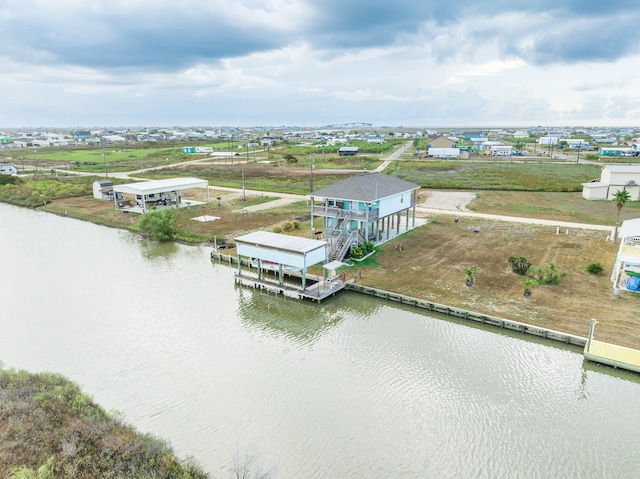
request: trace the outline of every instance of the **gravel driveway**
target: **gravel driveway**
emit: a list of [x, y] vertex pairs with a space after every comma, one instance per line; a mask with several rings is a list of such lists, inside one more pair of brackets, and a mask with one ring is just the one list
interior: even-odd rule
[[424, 203], [420, 204], [420, 206], [426, 208], [459, 211], [470, 211], [466, 206], [476, 198], [476, 194], [471, 192], [456, 192], [436, 191], [432, 191]]

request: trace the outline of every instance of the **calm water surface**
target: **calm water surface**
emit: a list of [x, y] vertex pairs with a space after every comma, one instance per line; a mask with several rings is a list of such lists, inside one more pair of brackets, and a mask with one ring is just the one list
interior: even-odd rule
[[8, 367], [61, 372], [78, 383], [104, 407], [121, 411], [136, 428], [168, 439], [182, 457], [193, 454], [214, 477], [227, 478], [235, 450], [255, 454], [258, 463], [277, 478], [601, 478], [637, 478], [640, 474], [640, 376], [585, 364], [579, 351], [443, 319], [354, 294], [344, 294], [321, 305], [284, 299], [233, 285], [234, 268], [209, 262], [207, 248], [149, 242], [127, 232], [0, 204], [0, 359]]

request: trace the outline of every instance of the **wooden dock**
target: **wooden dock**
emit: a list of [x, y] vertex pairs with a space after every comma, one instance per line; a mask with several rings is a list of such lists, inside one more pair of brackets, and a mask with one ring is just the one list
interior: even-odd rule
[[587, 360], [607, 365], [640, 373], [640, 351], [599, 341], [592, 340], [585, 345], [584, 356]]
[[277, 281], [258, 279], [256, 274], [242, 272], [242, 274], [235, 273], [235, 281], [242, 285], [265, 290], [277, 294], [281, 294], [286, 297], [297, 299], [307, 299], [319, 302], [333, 296], [344, 288], [348, 285], [339, 280], [327, 281], [320, 279], [304, 289], [298, 286], [285, 283], [280, 285]]

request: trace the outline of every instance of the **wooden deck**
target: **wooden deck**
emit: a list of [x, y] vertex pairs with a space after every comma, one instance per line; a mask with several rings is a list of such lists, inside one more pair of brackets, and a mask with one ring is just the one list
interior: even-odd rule
[[640, 373], [640, 351], [633, 349], [593, 340], [585, 346], [584, 355], [585, 359], [619, 368], [628, 370]]
[[242, 274], [235, 273], [235, 281], [241, 285], [262, 289], [291, 298], [298, 299], [308, 299], [319, 302], [332, 296], [345, 288], [348, 283], [344, 283], [338, 279], [324, 281], [320, 279], [304, 289], [298, 286], [285, 283], [280, 285], [277, 281], [259, 279], [252, 273], [241, 272]]

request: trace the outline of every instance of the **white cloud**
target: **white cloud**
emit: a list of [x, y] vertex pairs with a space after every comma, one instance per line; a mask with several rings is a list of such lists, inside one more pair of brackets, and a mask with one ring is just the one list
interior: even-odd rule
[[[421, 2], [394, 5], [377, 0], [371, 0], [364, 9], [350, 3], [335, 7], [333, 1], [305, 0], [187, 0], [180, 2], [137, 0], [5, 0], [0, 7], [0, 41], [4, 46], [0, 62], [0, 86], [8, 98], [0, 111], [0, 126], [10, 126], [16, 122], [36, 124], [44, 118], [55, 123], [79, 124], [74, 118], [116, 118], [120, 124], [192, 123], [199, 117], [228, 125], [228, 118], [244, 124], [275, 122], [332, 123], [358, 116], [363, 121], [386, 123], [395, 118], [402, 124], [518, 124], [639, 122], [640, 116], [637, 94], [640, 88], [636, 67], [640, 59], [636, 52], [640, 37], [632, 26], [639, 12], [631, 11], [620, 17], [613, 4], [596, 16], [594, 6], [570, 11], [570, 5], [546, 7], [517, 1], [498, 7], [485, 0], [473, 4], [435, 1], [427, 7]], [[603, 37], [598, 33], [615, 19], [616, 30]]]

